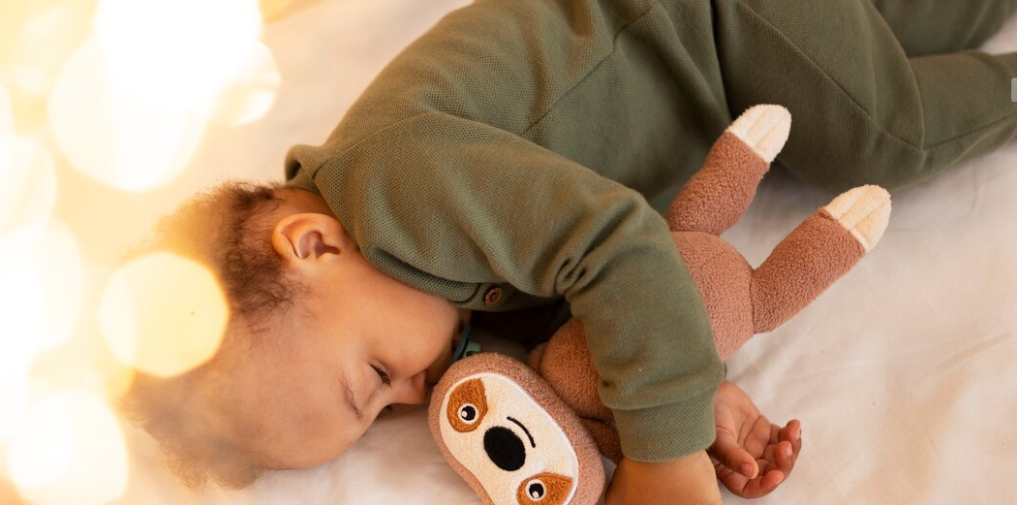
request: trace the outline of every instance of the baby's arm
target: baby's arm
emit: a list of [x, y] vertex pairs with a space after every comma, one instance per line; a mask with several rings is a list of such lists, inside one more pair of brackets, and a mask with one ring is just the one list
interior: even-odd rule
[[800, 421], [792, 420], [783, 429], [771, 423], [758, 410], [750, 398], [732, 382], [726, 380], [718, 389], [714, 402], [717, 438], [708, 451], [701, 451], [688, 456], [658, 463], [642, 462], [623, 457], [616, 470], [606, 496], [606, 505], [649, 504], [663, 503], [674, 504], [721, 504], [716, 481], [718, 477], [731, 492], [744, 498], [757, 498], [768, 494], [787, 479], [794, 466], [802, 446]]
[[[588, 347], [601, 379], [597, 390], [604, 404], [613, 411], [623, 454], [638, 461], [667, 460], [703, 451], [714, 441], [713, 394], [724, 377], [705, 309], [663, 216], [636, 190], [619, 182], [626, 179], [653, 194], [682, 175], [679, 159], [698, 157], [695, 138], [714, 135], [701, 117], [690, 122], [665, 86], [652, 101], [653, 122], [631, 105], [618, 107], [618, 82], [626, 74], [657, 69], [657, 62], [614, 48], [620, 30], [650, 11], [629, 3], [561, 2], [477, 2], [448, 16], [394, 60], [355, 103], [323, 147], [294, 147], [287, 164], [288, 179], [305, 171], [370, 262], [391, 277], [474, 310], [503, 311], [568, 300], [572, 315], [583, 321]], [[583, 99], [576, 109], [574, 99], [584, 97], [604, 97], [598, 105]], [[598, 173], [575, 159], [584, 159], [600, 169]], [[599, 154], [608, 139], [616, 147]], [[635, 156], [617, 157], [631, 148]]]

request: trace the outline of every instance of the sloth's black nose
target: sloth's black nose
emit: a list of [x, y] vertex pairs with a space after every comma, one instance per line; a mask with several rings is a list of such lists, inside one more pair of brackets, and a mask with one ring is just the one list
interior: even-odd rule
[[504, 427], [496, 426], [488, 429], [484, 436], [484, 449], [491, 461], [500, 468], [507, 471], [516, 471], [524, 465], [526, 454], [523, 442], [514, 432]]

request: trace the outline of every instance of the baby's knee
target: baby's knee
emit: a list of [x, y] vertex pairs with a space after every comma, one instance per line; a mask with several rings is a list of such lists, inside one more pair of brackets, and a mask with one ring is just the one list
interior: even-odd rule
[[797, 150], [789, 148], [776, 161], [801, 180], [833, 196], [855, 187], [871, 184], [877, 185], [892, 191], [917, 183], [931, 176], [937, 168], [931, 166], [927, 151], [883, 132], [866, 135], [857, 135], [851, 138], [818, 138], [809, 140]]

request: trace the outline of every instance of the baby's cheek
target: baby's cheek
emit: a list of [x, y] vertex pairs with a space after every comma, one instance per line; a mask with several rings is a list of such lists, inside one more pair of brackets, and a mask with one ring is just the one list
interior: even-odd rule
[[344, 418], [338, 414], [338, 409], [325, 410], [319, 408], [301, 414], [299, 410], [292, 410], [275, 423], [275, 428], [265, 432], [262, 440], [266, 450], [277, 463], [274, 467], [281, 468], [303, 468], [315, 466], [331, 461], [342, 454], [367, 431], [357, 425], [345, 422]]

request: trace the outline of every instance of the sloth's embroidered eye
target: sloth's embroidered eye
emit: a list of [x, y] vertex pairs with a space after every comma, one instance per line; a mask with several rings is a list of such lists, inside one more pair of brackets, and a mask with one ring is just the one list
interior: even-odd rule
[[534, 501], [539, 501], [543, 499], [546, 494], [546, 489], [544, 483], [539, 479], [533, 479], [527, 483], [526, 488], [527, 495]]
[[456, 385], [448, 397], [448, 403], [446, 413], [447, 420], [451, 427], [460, 433], [468, 433], [480, 427], [488, 411], [486, 395], [483, 383], [479, 378], [473, 378]]
[[460, 407], [459, 412], [459, 417], [464, 423], [469, 424], [473, 424], [477, 419], [477, 411], [474, 405], [470, 404], [465, 404]]

